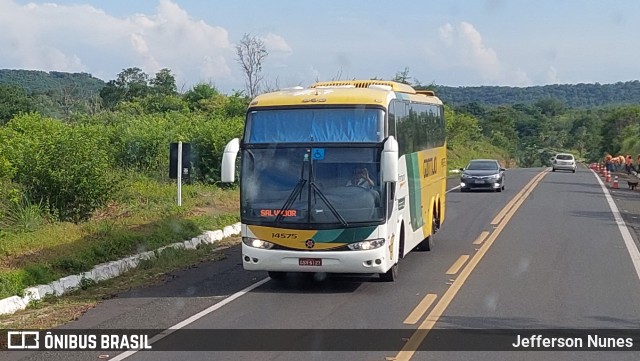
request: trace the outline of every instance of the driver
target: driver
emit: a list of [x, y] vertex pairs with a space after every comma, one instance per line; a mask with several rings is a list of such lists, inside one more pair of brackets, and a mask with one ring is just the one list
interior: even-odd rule
[[361, 187], [367, 189], [372, 189], [375, 184], [373, 180], [369, 177], [368, 171], [366, 167], [362, 167], [354, 169], [351, 179], [347, 182], [346, 186], [356, 186]]

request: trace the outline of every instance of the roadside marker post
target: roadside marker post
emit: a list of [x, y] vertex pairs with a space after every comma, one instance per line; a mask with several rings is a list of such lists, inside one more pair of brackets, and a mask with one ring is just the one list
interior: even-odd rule
[[191, 144], [180, 142], [170, 144], [169, 179], [177, 179], [177, 205], [182, 206], [182, 184], [183, 180], [189, 181], [191, 174]]
[[177, 194], [177, 205], [181, 207], [182, 201], [182, 167], [182, 142], [180, 141], [178, 142], [177, 169]]

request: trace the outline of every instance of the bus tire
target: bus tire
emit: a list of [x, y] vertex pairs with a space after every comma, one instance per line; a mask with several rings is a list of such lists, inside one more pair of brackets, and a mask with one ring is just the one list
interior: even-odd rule
[[416, 249], [420, 251], [432, 251], [435, 245], [435, 231], [437, 227], [437, 220], [434, 218], [432, 221], [432, 225], [431, 232], [429, 236], [419, 243]]
[[378, 274], [382, 282], [393, 282], [398, 279], [399, 273], [399, 267], [398, 263], [396, 263], [385, 273]]
[[286, 272], [276, 271], [268, 271], [268, 274], [271, 279], [276, 280], [281, 280], [285, 278], [286, 276]]

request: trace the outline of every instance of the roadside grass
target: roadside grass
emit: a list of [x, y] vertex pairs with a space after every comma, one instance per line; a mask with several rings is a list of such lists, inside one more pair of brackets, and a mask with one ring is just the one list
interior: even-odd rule
[[504, 165], [508, 164], [509, 159], [506, 153], [498, 147], [494, 146], [487, 142], [478, 142], [470, 146], [464, 145], [456, 145], [455, 149], [447, 149], [447, 165], [449, 171], [465, 167], [471, 159], [486, 158], [499, 160]]
[[215, 251], [239, 244], [239, 237], [230, 237], [214, 244], [200, 245], [196, 250], [174, 249], [167, 249], [157, 258], [141, 262], [140, 266], [118, 277], [98, 283], [88, 283], [81, 289], [66, 294], [60, 297], [49, 297], [31, 304], [26, 310], [19, 311], [11, 315], [0, 316], [0, 329], [47, 329], [59, 326], [77, 319], [88, 310], [94, 307], [102, 301], [114, 297], [118, 294], [133, 289], [163, 284], [171, 279], [170, 273], [178, 270], [195, 267], [199, 264], [205, 262], [214, 262], [225, 257], [223, 253]]
[[87, 271], [97, 264], [115, 260], [137, 253], [155, 249], [164, 245], [192, 238], [207, 230], [215, 230], [239, 221], [238, 205], [239, 195], [238, 189], [222, 189], [216, 186], [203, 184], [183, 185], [182, 207], [177, 206], [175, 184], [160, 182], [140, 176], [126, 181], [116, 198], [105, 207], [97, 211], [89, 221], [77, 224], [65, 222], [50, 222], [31, 229], [9, 229], [0, 233], [0, 298], [22, 294], [24, 288], [53, 281], [61, 277]]

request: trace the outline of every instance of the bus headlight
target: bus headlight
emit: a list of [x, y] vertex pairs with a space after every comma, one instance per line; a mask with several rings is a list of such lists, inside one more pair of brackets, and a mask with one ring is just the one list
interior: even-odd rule
[[243, 237], [242, 239], [244, 244], [251, 247], [255, 248], [264, 249], [271, 249], [274, 245], [273, 243], [266, 241], [258, 239], [247, 237]]
[[383, 239], [374, 239], [372, 240], [367, 240], [355, 243], [350, 244], [349, 243], [348, 248], [352, 250], [369, 250], [376, 249], [381, 247], [385, 244], [385, 240]]

